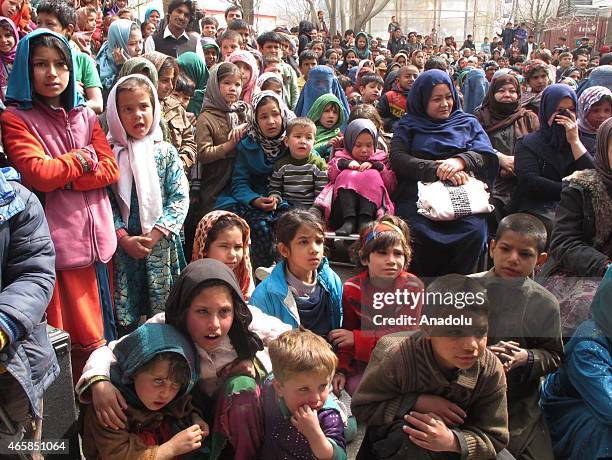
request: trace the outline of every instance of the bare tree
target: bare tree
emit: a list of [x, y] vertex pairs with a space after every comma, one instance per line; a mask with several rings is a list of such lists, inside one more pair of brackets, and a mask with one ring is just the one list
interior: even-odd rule
[[255, 13], [258, 9], [261, 0], [228, 0], [231, 5], [239, 7], [243, 11], [244, 19], [247, 22], [252, 25], [254, 22]]
[[[516, 4], [516, 16], [521, 22], [525, 22], [532, 30], [538, 43], [541, 39], [542, 33], [546, 30], [557, 30], [565, 28], [570, 24], [576, 21], [575, 11], [569, 11], [572, 9], [567, 7], [569, 0], [518, 0]], [[562, 11], [567, 14], [560, 17], [557, 14]]]
[[305, 18], [309, 18], [312, 14], [311, 9], [311, 2], [307, 0], [284, 0], [283, 5], [284, 12], [282, 13], [283, 18], [287, 19], [289, 26], [293, 26], [299, 24], [299, 22]]
[[364, 30], [366, 25], [371, 19], [377, 15], [386, 7], [390, 0], [349, 0], [349, 12], [351, 20], [352, 29], [356, 32]]

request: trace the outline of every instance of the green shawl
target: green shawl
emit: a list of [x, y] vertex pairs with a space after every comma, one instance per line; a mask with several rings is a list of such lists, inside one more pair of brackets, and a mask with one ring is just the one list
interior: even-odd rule
[[[317, 126], [314, 149], [322, 158], [328, 158], [331, 148], [328, 144], [329, 141], [340, 134], [340, 127], [345, 123], [345, 116], [342, 104], [336, 96], [330, 93], [320, 96], [311, 107], [307, 115]], [[337, 105], [339, 112], [339, 117], [337, 123], [331, 128], [326, 128], [319, 124], [319, 121], [326, 107], [329, 103], [333, 103]]]
[[200, 114], [209, 76], [209, 73], [203, 60], [195, 52], [187, 52], [180, 55], [177, 60], [179, 66], [194, 82], [196, 88], [187, 108], [187, 112], [193, 113], [196, 117]]

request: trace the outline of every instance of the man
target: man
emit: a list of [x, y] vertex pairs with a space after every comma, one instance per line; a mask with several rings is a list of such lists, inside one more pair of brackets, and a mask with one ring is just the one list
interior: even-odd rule
[[388, 42], [387, 47], [392, 55], [397, 54], [400, 50], [404, 50], [406, 47], [406, 39], [402, 36], [401, 29], [398, 25], [393, 32], [391, 38]]
[[522, 22], [518, 28], [514, 31], [514, 38], [518, 39], [519, 44], [519, 48], [525, 45], [527, 41], [528, 33], [527, 26], [525, 22]]
[[324, 32], [326, 35], [329, 32], [328, 27], [324, 19], [324, 12], [320, 9], [317, 13], [318, 24], [317, 28], [319, 32]]
[[166, 27], [157, 31], [151, 36], [147, 38], [144, 45], [145, 53], [157, 51], [172, 57], [176, 58], [182, 54], [189, 51], [197, 53], [204, 62], [205, 59], [200, 40], [198, 35], [194, 33], [187, 34], [186, 29], [193, 16], [192, 0], [174, 0], [169, 4], [167, 15], [168, 19]]
[[483, 52], [488, 55], [491, 55], [491, 44], [488, 37], [484, 37], [483, 42], [480, 47], [480, 51]]
[[237, 6], [233, 5], [228, 7], [225, 11], [224, 15], [225, 19], [227, 25], [233, 21], [234, 20], [239, 20], [243, 19], [243, 14], [242, 9]]
[[527, 41], [524, 45], [520, 47], [521, 54], [525, 55], [528, 59], [531, 59], [532, 53], [538, 49], [538, 45], [535, 42], [535, 38], [533, 35], [529, 35]]
[[417, 42], [417, 33], [413, 31], [411, 31], [408, 35], [408, 41], [406, 44], [405, 48], [409, 55], [411, 55], [414, 50], [419, 50], [421, 49], [421, 45]]
[[396, 16], [392, 16], [391, 19], [391, 21], [388, 26], [388, 30], [389, 34], [392, 34], [400, 25], [398, 21], [397, 20]]
[[473, 38], [471, 34], [468, 34], [466, 39], [463, 43], [461, 49], [460, 47], [460, 51], [463, 50], [468, 49], [476, 51], [475, 50], [476, 48], [474, 43]]
[[562, 52], [570, 51], [567, 45], [567, 38], [564, 36], [560, 36], [558, 40], [558, 43], [556, 47], [557, 48], [562, 50]]
[[505, 50], [509, 50], [512, 44], [514, 34], [514, 30], [511, 22], [507, 22], [505, 27], [502, 32], [501, 37], [502, 35], [503, 46]]
[[585, 71], [588, 65], [590, 55], [587, 49], [581, 48], [580, 48], [573, 52], [574, 58], [575, 66]]

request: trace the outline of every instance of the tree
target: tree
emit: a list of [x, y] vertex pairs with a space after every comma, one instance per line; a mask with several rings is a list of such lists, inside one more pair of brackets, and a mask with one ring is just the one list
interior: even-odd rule
[[371, 19], [377, 15], [386, 7], [390, 0], [349, 0], [349, 12], [351, 20], [352, 29], [356, 32], [364, 30], [366, 25]]
[[243, 12], [243, 19], [252, 25], [253, 24], [256, 10], [259, 8], [260, 0], [228, 0], [231, 5], [239, 7]]
[[[569, 0], [518, 0], [516, 6], [517, 19], [527, 24], [532, 30], [537, 42], [541, 40], [542, 33], [546, 30], [557, 30], [565, 28], [576, 20], [575, 11], [569, 11], [572, 9], [567, 7]], [[568, 14], [558, 18], [558, 12], [565, 9]]]

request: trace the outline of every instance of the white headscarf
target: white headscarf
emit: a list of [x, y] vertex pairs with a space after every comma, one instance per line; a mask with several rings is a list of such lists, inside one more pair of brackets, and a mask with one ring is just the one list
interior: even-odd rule
[[[162, 215], [163, 210], [162, 201], [161, 187], [154, 155], [154, 144], [163, 140], [163, 135], [160, 125], [161, 112], [156, 90], [152, 82], [146, 76], [136, 74], [126, 76], [117, 81], [110, 93], [108, 98], [107, 119], [109, 130], [107, 137], [119, 165], [120, 175], [119, 181], [112, 186], [117, 199], [123, 221], [127, 227], [130, 211], [132, 186], [134, 182], [137, 195], [141, 229], [144, 234], [149, 233]], [[150, 130], [145, 138], [138, 140], [129, 137], [120, 120], [117, 108], [117, 87], [127, 79], [140, 79], [148, 85], [153, 95], [153, 120]]]

